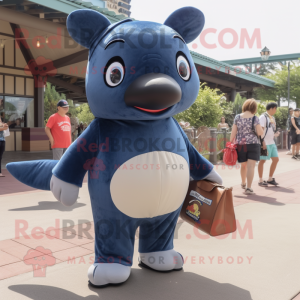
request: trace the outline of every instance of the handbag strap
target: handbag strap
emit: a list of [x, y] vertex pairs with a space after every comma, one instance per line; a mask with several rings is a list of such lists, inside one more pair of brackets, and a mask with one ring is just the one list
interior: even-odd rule
[[268, 119], [265, 113], [264, 115], [266, 119], [266, 130], [265, 134], [263, 138], [260, 137], [261, 143], [263, 142], [267, 134], [269, 125], [268, 123]]
[[254, 128], [254, 124], [255, 116], [253, 116], [252, 121], [252, 131], [257, 135]]

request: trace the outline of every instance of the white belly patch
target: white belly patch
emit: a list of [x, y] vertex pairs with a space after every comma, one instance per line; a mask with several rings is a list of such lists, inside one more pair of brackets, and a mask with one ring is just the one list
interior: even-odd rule
[[185, 198], [189, 184], [189, 169], [187, 161], [181, 156], [174, 153], [163, 151], [155, 151], [136, 156], [127, 161], [117, 169], [111, 181], [110, 189], [112, 200], [117, 208], [125, 214], [133, 218], [151, 218], [173, 212], [179, 208]]

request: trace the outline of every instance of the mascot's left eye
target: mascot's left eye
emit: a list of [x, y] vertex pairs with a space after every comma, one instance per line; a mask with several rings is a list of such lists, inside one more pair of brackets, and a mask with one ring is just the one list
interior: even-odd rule
[[105, 78], [106, 80], [106, 82], [109, 86], [114, 87], [120, 84], [122, 81], [124, 77], [124, 68], [120, 62], [113, 62], [108, 66]]
[[190, 77], [190, 69], [189, 64], [187, 60], [184, 56], [180, 55], [177, 58], [177, 69], [179, 74], [183, 80], [188, 81]]

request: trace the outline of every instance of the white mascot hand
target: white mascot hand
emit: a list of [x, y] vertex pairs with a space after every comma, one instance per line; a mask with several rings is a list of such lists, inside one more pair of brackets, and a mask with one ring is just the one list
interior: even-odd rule
[[73, 184], [68, 183], [63, 181], [52, 175], [52, 177], [50, 183], [50, 188], [52, 192], [56, 199], [66, 206], [70, 206], [74, 204], [76, 201], [78, 197], [79, 191], [79, 187]]
[[208, 175], [208, 176], [202, 179], [206, 179], [213, 182], [217, 183], [221, 185], [223, 184], [223, 181], [220, 175], [213, 169]]

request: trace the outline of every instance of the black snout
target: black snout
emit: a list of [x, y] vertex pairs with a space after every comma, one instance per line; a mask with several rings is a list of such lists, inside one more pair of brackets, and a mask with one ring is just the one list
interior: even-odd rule
[[134, 106], [146, 109], [153, 110], [158, 110], [167, 108], [177, 103], [181, 100], [182, 94], [181, 89], [178, 83], [171, 77], [167, 75], [160, 73], [148, 73], [137, 78], [128, 88], [125, 93], [125, 103], [130, 106]]

